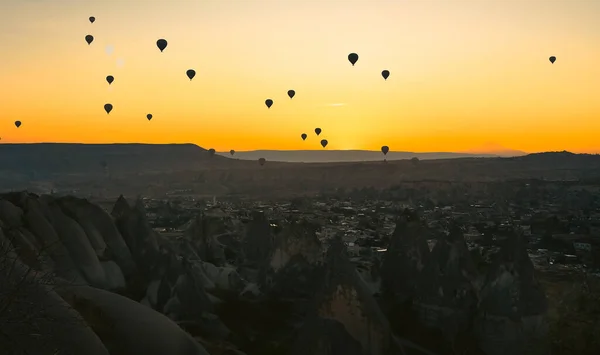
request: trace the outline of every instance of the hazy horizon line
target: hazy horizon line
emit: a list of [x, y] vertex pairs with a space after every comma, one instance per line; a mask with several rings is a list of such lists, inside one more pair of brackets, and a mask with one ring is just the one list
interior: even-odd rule
[[[559, 150], [529, 151], [502, 147], [502, 149], [488, 151], [484, 150], [479, 151], [475, 150], [469, 151], [423, 151], [401, 150], [390, 150], [389, 153], [410, 153], [425, 154], [442, 153], [465, 154], [475, 155], [480, 154], [496, 154], [506, 152], [520, 152], [524, 154], [530, 154], [556, 152], [569, 152], [577, 154], [600, 154], [600, 149], [596, 150], [582, 151], [577, 151], [565, 149]], [[96, 143], [74, 142], [7, 142], [0, 140], [0, 145], [34, 145], [38, 144], [75, 145], [192, 145], [207, 150], [211, 147], [204, 147], [198, 144], [189, 142], [152, 143], [142, 142], [112, 142]], [[236, 153], [263, 151], [277, 151], [282, 152], [305, 151], [346, 151], [381, 152], [377, 149], [316, 149], [262, 149], [240, 150], [235, 150]], [[217, 150], [216, 153], [229, 153], [229, 150]]]

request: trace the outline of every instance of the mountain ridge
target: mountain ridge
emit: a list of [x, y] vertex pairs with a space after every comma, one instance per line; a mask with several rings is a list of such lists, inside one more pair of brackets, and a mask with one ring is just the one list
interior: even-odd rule
[[[137, 194], [163, 194], [176, 189], [192, 190], [197, 194], [222, 195], [226, 194], [272, 196], [290, 196], [296, 194], [310, 194], [329, 189], [374, 186], [381, 188], [405, 181], [495, 181], [522, 179], [545, 179], [567, 181], [586, 179], [600, 179], [600, 155], [551, 152], [509, 158], [468, 156], [439, 159], [422, 159], [418, 162], [411, 161], [413, 154], [405, 155], [406, 159], [384, 161], [382, 152], [365, 152], [376, 158], [370, 161], [322, 162], [299, 163], [274, 161], [267, 156], [267, 164], [261, 165], [255, 160], [239, 159], [239, 152], [232, 157], [228, 153], [211, 155], [205, 148], [191, 144], [169, 144], [163, 145], [141, 144], [0, 144], [0, 186], [5, 190], [36, 188], [45, 193], [52, 190], [109, 195], [127, 191]], [[313, 153], [323, 154], [326, 150]]]

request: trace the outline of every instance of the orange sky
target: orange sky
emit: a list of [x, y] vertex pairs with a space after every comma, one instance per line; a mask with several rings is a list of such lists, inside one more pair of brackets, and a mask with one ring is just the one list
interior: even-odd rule
[[[327, 149], [376, 149], [385, 144], [392, 150], [419, 151], [464, 151], [489, 143], [529, 152], [552, 150], [600, 152], [600, 0], [268, 0], [85, 0], [9, 0], [0, 2], [0, 63], [0, 142], [190, 142], [219, 150], [284, 149], [320, 149], [313, 128], [323, 128], [322, 137], [330, 140]], [[169, 40], [169, 47], [161, 54], [155, 43], [160, 37]], [[361, 55], [355, 68], [346, 61], [350, 51]], [[192, 67], [198, 74], [190, 83], [184, 72]], [[108, 116], [103, 109], [104, 103], [113, 103], [114, 111]], [[90, 47], [83, 41], [86, 33], [96, 36]], [[387, 82], [379, 74], [384, 68], [392, 72]], [[269, 97], [276, 102], [269, 111], [263, 103]], [[116, 81], [109, 87], [104, 78], [112, 74]], [[285, 92], [296, 89], [296, 97], [290, 101]], [[558, 58], [554, 66], [547, 60], [552, 54]], [[299, 139], [302, 132], [310, 133], [306, 142]], [[15, 119], [24, 122], [19, 129], [14, 126]], [[89, 24], [88, 16], [96, 16], [96, 23]], [[153, 113], [153, 121], [147, 122], [146, 113]], [[109, 56], [107, 45], [115, 49]]]

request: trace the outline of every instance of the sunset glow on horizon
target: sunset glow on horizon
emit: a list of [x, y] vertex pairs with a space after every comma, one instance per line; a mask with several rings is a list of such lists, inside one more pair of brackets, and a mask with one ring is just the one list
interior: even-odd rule
[[[2, 52], [0, 106], [0, 143], [47, 142], [120, 143], [192, 143], [219, 151], [266, 149], [321, 149], [319, 140], [328, 139], [327, 149], [378, 149], [387, 144], [391, 151], [458, 152], [494, 145], [529, 152], [565, 150], [600, 153], [600, 1], [584, 0], [456, 0], [305, 0], [165, 0], [7, 1], [0, 3]], [[354, 67], [346, 57], [353, 51], [361, 56]], [[161, 37], [169, 42], [162, 54], [155, 43]], [[83, 38], [89, 33], [96, 38], [89, 47]], [[107, 115], [102, 106], [111, 102], [114, 111]], [[194, 69], [197, 75], [190, 82], [186, 70]], [[392, 73], [386, 81], [380, 76], [384, 68]], [[275, 100], [270, 110], [264, 105], [267, 98]], [[291, 88], [297, 93], [292, 100], [286, 94]], [[317, 126], [324, 130], [318, 138], [313, 131]], [[114, 75], [114, 82], [109, 86], [105, 76]], [[553, 65], [547, 60], [551, 56], [558, 58]], [[306, 142], [299, 136], [308, 133]], [[16, 129], [16, 119], [23, 125]]]

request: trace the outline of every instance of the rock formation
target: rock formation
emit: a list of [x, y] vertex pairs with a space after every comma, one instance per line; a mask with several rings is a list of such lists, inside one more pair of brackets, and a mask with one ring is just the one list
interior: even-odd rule
[[427, 326], [441, 329], [444, 335], [451, 340], [455, 337], [457, 332], [466, 331], [476, 310], [478, 300], [476, 285], [477, 273], [460, 228], [454, 226], [448, 235], [438, 240], [431, 252], [429, 261], [423, 270], [419, 279], [413, 304], [418, 312], [420, 321]]
[[100, 338], [111, 354], [143, 354], [156, 355], [171, 354], [194, 355], [209, 355], [207, 351], [190, 336], [165, 316], [134, 301], [116, 294], [103, 290], [84, 286], [60, 288], [59, 293], [73, 308], [79, 312]]
[[[407, 210], [400, 217], [388, 248], [380, 268], [377, 256], [348, 258], [346, 245], [338, 237], [332, 240], [326, 253], [316, 233], [317, 226], [304, 219], [280, 222], [276, 233], [264, 212], [254, 212], [249, 224], [236, 226], [221, 209], [207, 210], [189, 222], [183, 235], [172, 237], [154, 232], [146, 215], [144, 200], [138, 198], [132, 207], [121, 195], [110, 214], [85, 199], [14, 192], [0, 195], [0, 350], [54, 355], [57, 349], [64, 353], [101, 355], [130, 354], [242, 354], [241, 349], [253, 355], [271, 353], [331, 355], [339, 353], [373, 355], [403, 354], [402, 348], [410, 348], [419, 354], [428, 352], [410, 340], [426, 345], [426, 341], [405, 331], [407, 327], [421, 330], [419, 323], [441, 330], [451, 342], [458, 331], [477, 335], [480, 345], [489, 355], [512, 354], [536, 354], [535, 349], [544, 349], [546, 300], [537, 283], [521, 237], [510, 238], [489, 271], [479, 297], [476, 273], [460, 231], [456, 228], [438, 242], [430, 254], [425, 238], [426, 229], [417, 215]], [[375, 299], [380, 278], [382, 283], [381, 304], [387, 306], [385, 298], [400, 305], [387, 319]], [[389, 320], [397, 333], [409, 339], [394, 336]], [[434, 338], [424, 338], [445, 343], [439, 335]], [[410, 310], [404, 313], [396, 310], [404, 307]]]
[[226, 225], [226, 216], [224, 212], [214, 208], [213, 210], [204, 212], [191, 221], [185, 233], [186, 239], [190, 240], [197, 254], [200, 259], [218, 266], [225, 265], [226, 261], [224, 248], [218, 240], [218, 237], [228, 232]]
[[547, 300], [544, 292], [535, 277], [534, 267], [527, 253], [524, 238], [518, 234], [507, 239], [490, 268], [481, 292], [478, 317], [476, 323], [476, 328], [481, 347], [488, 355], [521, 354], [548, 354], [546, 313], [548, 308]]
[[414, 296], [417, 281], [421, 272], [427, 263], [429, 258], [429, 248], [424, 237], [424, 228], [418, 215], [414, 212], [406, 210], [399, 218], [381, 267], [382, 291], [398, 302], [404, 302], [410, 299]]
[[260, 271], [260, 286], [273, 297], [294, 298], [312, 297], [317, 290], [319, 275], [322, 271], [321, 265], [324, 260], [324, 249], [315, 233], [315, 227], [305, 220], [293, 221], [287, 225], [283, 229], [274, 239], [269, 257], [264, 261]]
[[142, 200], [138, 198], [133, 207], [129, 205], [123, 196], [120, 196], [115, 205], [111, 214], [115, 219], [115, 223], [119, 231], [132, 254], [133, 258], [142, 274], [146, 278], [151, 279], [155, 272], [155, 262], [159, 257], [159, 251], [156, 232], [150, 226], [147, 219], [144, 205]]
[[262, 211], [254, 211], [252, 214], [252, 219], [247, 226], [245, 237], [243, 241], [243, 248], [246, 265], [252, 267], [259, 269], [263, 262], [269, 258], [273, 249], [274, 239], [268, 219]]
[[369, 291], [367, 286], [363, 283], [347, 256], [346, 247], [340, 239], [336, 239], [330, 244], [327, 254], [326, 265], [320, 290], [317, 295], [316, 302], [317, 316], [326, 319], [332, 319], [342, 324], [350, 336], [361, 344], [362, 354], [367, 355], [379, 355], [386, 354], [392, 346], [391, 337], [391, 331], [387, 320]]
[[67, 303], [53, 291], [50, 275], [39, 273], [20, 261], [13, 247], [0, 228], [0, 329], [0, 351], [4, 354], [28, 354], [53, 355], [58, 353], [75, 354], [108, 355], [108, 351], [98, 337], [87, 325], [80, 315], [71, 309]]

